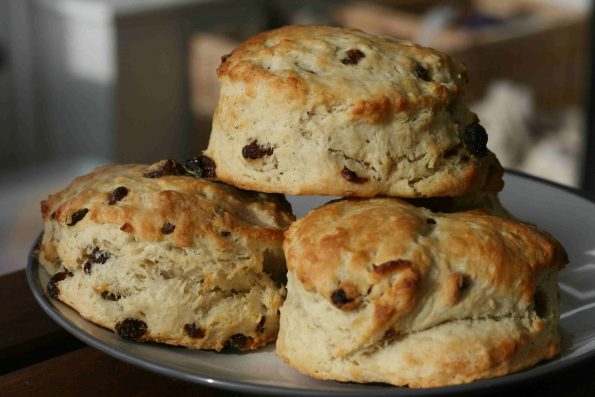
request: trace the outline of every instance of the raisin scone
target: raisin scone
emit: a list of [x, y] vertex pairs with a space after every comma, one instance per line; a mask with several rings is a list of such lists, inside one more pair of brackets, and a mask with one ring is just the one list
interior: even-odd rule
[[430, 387], [464, 383], [479, 379], [499, 376], [528, 367], [559, 352], [559, 303], [557, 272], [568, 262], [564, 249], [554, 238], [533, 226], [473, 211], [450, 214], [437, 213], [392, 198], [342, 200], [322, 206], [296, 222], [287, 230], [284, 245], [288, 270], [287, 298], [282, 308], [277, 353], [291, 366], [314, 378], [356, 382], [382, 382], [413, 387]]
[[151, 165], [113, 165], [99, 168], [87, 175], [76, 178], [69, 186], [41, 203], [42, 213], [45, 224], [43, 237], [39, 250], [39, 259], [51, 276], [47, 293], [72, 307], [88, 320], [115, 331], [119, 336], [139, 341], [152, 341], [195, 348], [220, 350], [227, 346], [243, 350], [254, 349], [276, 339], [279, 319], [278, 310], [284, 298], [285, 264], [282, 248], [283, 232], [294, 219], [289, 205], [283, 196], [244, 191], [221, 183], [190, 175], [186, 169], [170, 159]]
[[487, 136], [476, 115], [469, 110], [463, 99], [467, 78], [464, 66], [443, 53], [405, 41], [367, 34], [361, 31], [319, 26], [290, 26], [260, 34], [246, 41], [224, 59], [217, 71], [221, 87], [219, 103], [214, 115], [211, 137], [205, 154], [216, 164], [218, 178], [238, 187], [260, 191], [304, 195], [427, 197], [464, 195], [479, 191], [499, 191], [502, 186], [502, 169], [494, 154], [486, 148]]

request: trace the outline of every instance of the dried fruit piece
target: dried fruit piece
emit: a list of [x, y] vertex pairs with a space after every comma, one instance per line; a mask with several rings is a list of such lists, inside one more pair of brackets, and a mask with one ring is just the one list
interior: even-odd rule
[[478, 123], [472, 123], [467, 126], [464, 131], [463, 136], [463, 141], [468, 150], [472, 153], [480, 157], [486, 156], [488, 152], [487, 148], [488, 136], [486, 130]]
[[416, 76], [421, 79], [425, 81], [431, 81], [428, 70], [418, 63], [416, 63], [414, 68]]
[[108, 205], [113, 205], [117, 202], [123, 199], [128, 193], [129, 192], [127, 188], [123, 186], [120, 186], [113, 190], [110, 195], [107, 202]]
[[272, 155], [274, 150], [271, 146], [266, 147], [258, 144], [257, 140], [253, 140], [247, 145], [242, 148], [242, 156], [247, 159], [258, 159], [263, 157]]
[[171, 176], [188, 175], [184, 167], [183, 167], [174, 160], [166, 159], [167, 160], [162, 160], [149, 166], [146, 171], [143, 175], [148, 178], [159, 178], [165, 176]]
[[86, 274], [90, 274], [93, 264], [104, 264], [111, 256], [110, 252], [100, 250], [99, 247], [95, 246], [92, 251], [89, 257], [83, 266], [83, 270]]
[[143, 321], [131, 318], [129, 318], [117, 323], [115, 326], [115, 331], [117, 335], [125, 339], [132, 340], [139, 340], [142, 336], [146, 334], [147, 330], [147, 324]]
[[184, 330], [189, 337], [198, 339], [200, 338], [204, 338], [205, 334], [205, 332], [202, 328], [198, 327], [196, 327], [194, 323], [190, 324], [185, 324], [184, 326]]
[[353, 65], [358, 63], [360, 59], [365, 57], [365, 55], [361, 50], [357, 49], [351, 49], [347, 51], [346, 50], [345, 57], [340, 61], [345, 65]]
[[164, 224], [161, 230], [163, 234], [171, 234], [175, 229], [175, 225], [172, 224], [168, 222]]
[[72, 214], [70, 223], [67, 223], [67, 226], [73, 226], [76, 224], [85, 217], [89, 210], [87, 208], [83, 208], [83, 209], [76, 211]]
[[193, 174], [198, 177], [211, 178], [216, 177], [216, 165], [212, 159], [207, 156], [203, 155], [198, 155], [186, 161], [185, 166], [188, 172]]
[[227, 54], [225, 54], [221, 56], [221, 64], [225, 63], [230, 56], [231, 56], [233, 52]]
[[47, 291], [50, 296], [54, 298], [58, 296], [60, 292], [57, 283], [63, 280], [68, 277], [71, 277], [73, 274], [69, 271], [64, 271], [55, 274], [51, 277], [48, 283], [47, 287]]
[[382, 338], [381, 337], [381, 342], [390, 341], [390, 340], [395, 338], [398, 334], [396, 330], [392, 329], [388, 329], [384, 334]]
[[264, 316], [262, 316], [258, 324], [257, 323], [256, 331], [261, 334], [264, 333], [264, 326], [266, 321], [266, 317]]
[[346, 167], [344, 167], [341, 172], [341, 176], [346, 180], [349, 182], [360, 184], [364, 183], [368, 181], [368, 178], [364, 177], [359, 177], [356, 172], [355, 172], [351, 170]]
[[243, 334], [235, 334], [230, 337], [225, 343], [225, 347], [234, 348], [234, 349], [243, 350], [245, 349], [250, 345], [253, 340], [254, 339]]
[[331, 294], [331, 300], [334, 305], [338, 307], [344, 306], [344, 305], [354, 301], [354, 298], [349, 298], [346, 293], [343, 289], [340, 288], [336, 290]]

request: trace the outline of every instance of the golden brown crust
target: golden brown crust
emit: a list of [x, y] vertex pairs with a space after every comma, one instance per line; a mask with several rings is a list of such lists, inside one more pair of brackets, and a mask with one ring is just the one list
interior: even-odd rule
[[[273, 84], [278, 91], [289, 99], [299, 98], [312, 93], [322, 94], [320, 100], [326, 102], [344, 100], [344, 92], [330, 89], [332, 83], [317, 76], [332, 77], [341, 80], [352, 80], [357, 70], [353, 66], [340, 63], [344, 53], [337, 54], [339, 60], [326, 56], [332, 45], [330, 39], [335, 38], [345, 40], [346, 50], [359, 47], [367, 54], [357, 63], [372, 62], [378, 67], [370, 75], [364, 70], [360, 84], [349, 84], [353, 98], [366, 98], [356, 101], [352, 114], [358, 117], [362, 112], [374, 120], [382, 119], [382, 114], [388, 111], [392, 113], [415, 107], [421, 108], [444, 107], [464, 89], [466, 71], [463, 64], [438, 51], [409, 42], [388, 37], [374, 36], [355, 29], [341, 29], [325, 26], [287, 26], [282, 28], [263, 32], [243, 42], [216, 70], [219, 77], [248, 83], [253, 89], [258, 84]], [[398, 54], [400, 62], [411, 70], [415, 69], [417, 62], [423, 62], [432, 76], [427, 85], [420, 85], [418, 77], [411, 74], [393, 82], [392, 88], [384, 86], [383, 74], [394, 73], [395, 64], [383, 63], [383, 56]], [[293, 65], [294, 68], [277, 68], [269, 62], [300, 61], [299, 56], [312, 55], [311, 64]], [[375, 77], [378, 83], [370, 88], [365, 85]], [[368, 52], [367, 49], [378, 49], [378, 52]], [[378, 93], [370, 96], [370, 91]], [[311, 59], [301, 60], [309, 63]], [[329, 43], [323, 40], [328, 37]]]
[[[305, 217], [293, 223], [286, 233], [285, 248], [288, 270], [293, 271], [307, 290], [314, 290], [324, 296], [330, 296], [338, 282], [349, 281], [359, 286], [361, 294], [377, 283], [381, 278], [408, 271], [425, 276], [436, 266], [464, 258], [478, 258], [465, 264], [465, 273], [472, 279], [479, 278], [504, 294], [513, 285], [523, 299], [531, 300], [536, 276], [549, 267], [560, 268], [565, 255], [563, 247], [552, 237], [533, 226], [477, 212], [449, 214], [434, 213], [423, 208], [419, 208], [397, 199], [380, 198], [365, 200], [340, 200], [314, 210]], [[392, 262], [399, 264], [390, 272], [379, 272], [378, 268]], [[348, 261], [337, 252], [348, 253]], [[491, 274], [481, 274], [487, 266]], [[411, 288], [404, 291], [411, 293], [416, 292]], [[387, 237], [398, 233], [398, 238]], [[436, 223], [427, 223], [430, 218]]]
[[[190, 247], [199, 243], [206, 237], [214, 240], [223, 249], [228, 240], [220, 232], [231, 231], [246, 238], [283, 240], [282, 230], [293, 221], [292, 213], [283, 211], [286, 201], [282, 198], [255, 192], [243, 191], [211, 180], [189, 176], [165, 176], [158, 178], [148, 178], [143, 176], [148, 167], [144, 165], [114, 165], [98, 168], [89, 174], [76, 178], [67, 188], [43, 201], [41, 205], [43, 220], [48, 221], [50, 217], [59, 223], [68, 224], [73, 214], [82, 209], [89, 209], [83, 220], [101, 224], [118, 225], [127, 231], [134, 232], [138, 239], [153, 242], [168, 240], [176, 247]], [[107, 204], [112, 191], [121, 186], [127, 188], [128, 194], [120, 201], [113, 205]], [[175, 226], [171, 233], [164, 233], [162, 229], [167, 222]]]
[[[424, 197], [464, 195], [483, 189], [493, 191], [501, 190], [501, 167], [494, 155], [481, 146], [470, 149], [463, 138], [467, 126], [477, 122], [477, 117], [469, 111], [462, 100], [465, 84], [465, 67], [441, 52], [396, 39], [370, 35], [360, 31], [319, 26], [290, 26], [259, 34], [241, 44], [217, 69], [221, 87], [220, 101], [214, 116], [213, 129], [206, 154], [216, 162], [219, 179], [243, 188], [269, 192], [370, 197], [377, 195], [405, 197]], [[255, 141], [269, 149], [266, 154], [254, 157], [243, 156], [244, 148]]]
[[[553, 355], [557, 352], [558, 338], [556, 329], [559, 308], [557, 298], [556, 272], [568, 262], [564, 249], [554, 238], [533, 226], [477, 211], [438, 214], [393, 198], [339, 200], [315, 209], [286, 230], [284, 246], [289, 274], [287, 301], [282, 311], [282, 323], [277, 348], [282, 356], [300, 370], [322, 378], [362, 382], [379, 381], [416, 386], [432, 386], [470, 381], [474, 379], [504, 374]], [[418, 372], [405, 375], [377, 368], [387, 356], [382, 350], [395, 352], [395, 360], [411, 356]], [[313, 349], [322, 352], [310, 361], [297, 352], [297, 344], [316, 339], [325, 346]], [[358, 301], [357, 307], [346, 310], [335, 302], [337, 297], [349, 302]], [[481, 334], [475, 354], [467, 339]], [[463, 338], [450, 336], [453, 329], [467, 336]], [[453, 368], [458, 366], [466, 368], [457, 375]], [[345, 284], [350, 286], [348, 294], [341, 292]], [[306, 327], [311, 334], [293, 328]], [[426, 369], [434, 371], [432, 377], [427, 377]], [[298, 342], [296, 334], [304, 333]], [[330, 364], [323, 364], [326, 357]]]

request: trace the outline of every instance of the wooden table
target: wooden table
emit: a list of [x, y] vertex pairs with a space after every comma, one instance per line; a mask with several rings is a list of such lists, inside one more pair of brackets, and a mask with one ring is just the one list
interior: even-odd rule
[[[241, 395], [165, 377], [120, 361], [82, 343], [62, 329], [39, 308], [28, 287], [24, 271], [19, 271], [0, 277], [0, 396], [7, 396], [121, 396], [178, 396], [182, 395], [205, 396], [222, 396]], [[507, 390], [500, 388], [496, 390], [472, 394], [477, 396], [498, 395], [514, 392], [514, 395], [547, 397], [551, 396], [590, 397], [595, 396], [595, 358], [567, 370], [538, 379], [531, 383]]]

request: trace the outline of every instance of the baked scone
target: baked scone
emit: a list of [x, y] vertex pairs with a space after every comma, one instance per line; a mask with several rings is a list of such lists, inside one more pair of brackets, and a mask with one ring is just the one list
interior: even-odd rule
[[67, 188], [43, 201], [41, 205], [45, 227], [38, 258], [52, 276], [47, 293], [72, 307], [90, 321], [113, 330], [122, 337], [139, 341], [152, 341], [201, 349], [221, 349], [228, 346], [244, 350], [256, 348], [276, 339], [278, 327], [278, 310], [284, 298], [285, 263], [282, 249], [283, 231], [294, 219], [289, 205], [282, 196], [243, 191], [224, 184], [192, 176], [174, 161], [166, 160], [149, 167], [145, 165], [116, 165], [99, 168], [87, 175], [76, 178]]
[[476, 117], [462, 101], [467, 78], [464, 66], [443, 53], [408, 42], [386, 37], [372, 36], [361, 31], [319, 26], [289, 26], [257, 35], [242, 44], [224, 59], [217, 71], [221, 87], [219, 103], [214, 115], [209, 145], [205, 153], [216, 165], [218, 179], [242, 188], [276, 193], [370, 197], [378, 195], [405, 197], [459, 196], [482, 190], [497, 191], [502, 187], [502, 170], [497, 158], [486, 148], [487, 134]]
[[451, 214], [434, 213], [393, 198], [343, 200], [324, 205], [295, 222], [287, 231], [284, 246], [288, 269], [287, 298], [282, 308], [277, 352], [289, 365], [314, 378], [356, 382], [382, 382], [413, 387], [429, 387], [464, 383], [483, 378], [495, 377], [525, 368], [557, 354], [559, 350], [559, 335], [557, 329], [559, 314], [557, 271], [567, 263], [566, 252], [555, 239], [535, 227], [474, 211]]

